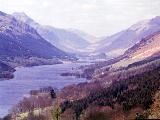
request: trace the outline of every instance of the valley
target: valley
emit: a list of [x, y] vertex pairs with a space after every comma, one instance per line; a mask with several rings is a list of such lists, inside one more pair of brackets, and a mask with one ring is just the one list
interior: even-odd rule
[[148, 119], [149, 118], [159, 119], [160, 97], [159, 99], [160, 85], [160, 17], [158, 16], [142, 21], [136, 23], [125, 29], [107, 37], [98, 37], [89, 34], [77, 29], [71, 29], [57, 28], [53, 26], [40, 24], [29, 16], [23, 12], [10, 14], [0, 12], [0, 120], [108, 120]]

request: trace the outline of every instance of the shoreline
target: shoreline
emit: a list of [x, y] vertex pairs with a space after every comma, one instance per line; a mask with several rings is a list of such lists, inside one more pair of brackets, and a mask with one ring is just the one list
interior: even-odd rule
[[[13, 66], [13, 71], [1, 71], [4, 72], [9, 72], [6, 74], [0, 73], [3, 75], [1, 76], [6, 76], [7, 74], [7, 77], [0, 77], [0, 83], [1, 81], [10, 80], [14, 78], [14, 73], [15, 73], [17, 69], [22, 68], [26, 68], [35, 67], [42, 66], [53, 65], [62, 64], [66, 64], [62, 62], [58, 62], [60, 63], [50, 64], [46, 64], [32, 65], [27, 65], [25, 66], [21, 65], [14, 67]], [[8, 76], [9, 76], [9, 77], [8, 78]]]
[[[23, 80], [23, 78], [23, 77], [25, 78], [24, 81], [25, 81], [23, 85], [24, 85], [28, 88], [22, 90], [27, 94], [28, 92], [26, 91], [34, 90], [40, 88], [37, 86], [47, 86], [52, 85], [53, 88], [58, 88], [58, 90], [62, 90], [64, 87], [76, 84], [83, 83], [87, 81], [86, 79], [78, 79], [74, 77], [64, 77], [60, 76], [61, 73], [65, 71], [70, 71], [73, 65], [74, 68], [78, 68], [85, 64], [73, 63], [63, 63], [63, 64], [45, 65], [37, 66], [33, 66], [33, 69], [29, 69], [32, 67], [26, 67], [20, 66], [16, 67], [16, 75], [18, 69], [23, 69], [22, 72], [18, 72], [18, 74], [20, 74], [19, 78], [16, 77], [11, 83], [19, 82], [17, 80]], [[35, 79], [38, 78], [34, 76], [40, 76], [38, 75], [34, 75], [33, 78], [30, 78], [30, 76], [26, 78], [25, 76], [31, 73], [27, 73], [24, 71], [32, 72], [34, 74], [32, 71], [32, 70], [36, 72], [38, 70], [43, 72], [44, 71], [42, 70], [47, 71], [43, 74], [50, 77], [45, 80], [46, 77], [42, 75], [42, 78], [38, 79], [33, 81], [32, 79]], [[20, 81], [19, 85], [16, 87], [15, 85], [15, 89], [11, 91], [14, 92], [16, 92], [16, 88], [18, 91], [21, 91], [22, 86], [19, 90], [17, 87], [23, 83], [23, 81], [22, 82]], [[15, 97], [8, 96], [7, 98], [12, 100]], [[2, 85], [5, 85], [5, 81], [6, 81], [5, 79], [3, 83], [2, 81]], [[6, 89], [4, 92], [5, 94], [3, 95], [4, 97], [6, 93]], [[31, 87], [29, 87], [31, 82], [32, 82]], [[25, 75], [23, 76], [23, 72], [25, 72]], [[21, 97], [22, 99], [25, 94], [24, 94]], [[3, 101], [1, 104], [3, 108]], [[24, 69], [22, 68], [30, 68], [28, 69]], [[53, 76], [53, 77], [51, 76], [49, 75], [52, 74]], [[43, 68], [41, 71], [41, 67]], [[52, 67], [47, 67], [50, 66]], [[9, 83], [8, 81], [7, 84]], [[8, 104], [7, 102], [6, 105]], [[49, 74], [47, 74], [48, 72]], [[53, 78], [53, 82], [52, 80]], [[38, 85], [37, 83], [38, 81]], [[17, 102], [19, 102], [18, 100]], [[40, 73], [41, 75], [41, 72]], [[39, 83], [40, 82], [42, 83]], [[36, 87], [33, 87], [34, 86]]]

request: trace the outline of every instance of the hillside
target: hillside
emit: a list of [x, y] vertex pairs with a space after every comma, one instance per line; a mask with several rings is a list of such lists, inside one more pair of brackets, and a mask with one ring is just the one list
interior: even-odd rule
[[[56, 101], [53, 106], [51, 104], [43, 110], [39, 109], [36, 109], [32, 112], [27, 112], [18, 114], [18, 117], [24, 115], [27, 117], [24, 120], [30, 117], [45, 120], [49, 118], [54, 120], [57, 115], [60, 120], [103, 120], [109, 119], [112, 120], [116, 119], [121, 120], [127, 119], [150, 118], [158, 118], [157, 110], [159, 106], [159, 97], [156, 96], [159, 91], [160, 81], [159, 73], [160, 67], [160, 61], [158, 60], [153, 62], [138, 66], [121, 70], [121, 74], [116, 76], [119, 77], [115, 79], [115, 75], [113, 72], [113, 76], [109, 78], [103, 76], [97, 81], [87, 83], [83, 83], [78, 85], [74, 85], [66, 87], [61, 91], [57, 93], [56, 98], [52, 101]], [[34, 103], [33, 96], [30, 98], [24, 99], [25, 100], [20, 102], [25, 104], [19, 104], [26, 107], [26, 100], [28, 99], [29, 103], [32, 104]], [[38, 102], [37, 106], [44, 103], [43, 102]], [[46, 97], [47, 99], [45, 103], [46, 104], [51, 102], [47, 102], [48, 98], [49, 97]], [[45, 99], [45, 95], [40, 98]], [[24, 109], [25, 112], [29, 110]], [[40, 114], [37, 115], [38, 110]], [[28, 106], [27, 109], [31, 109]], [[108, 81], [112, 81], [111, 83]], [[37, 98], [34, 99], [37, 100]], [[156, 101], [153, 100], [156, 99]]]
[[[125, 53], [119, 56], [109, 60], [108, 61], [98, 62], [95, 64], [90, 65], [86, 66], [83, 67], [84, 74], [88, 77], [93, 78], [94, 78], [94, 74], [99, 74], [101, 75], [103, 73], [105, 77], [105, 74], [108, 74], [108, 71], [121, 71], [121, 68], [123, 71], [123, 68], [128, 68], [145, 64], [146, 63], [154, 61], [159, 59], [160, 57], [160, 51], [159, 47], [160, 37], [160, 33], [158, 32], [156, 32], [150, 35], [145, 38], [141, 39], [140, 42], [139, 42], [127, 50], [126, 49]], [[91, 72], [88, 74], [87, 70]]]
[[12, 68], [19, 66], [30, 66], [41, 65], [52, 64], [56, 64], [63, 63], [58, 60], [61, 59], [70, 59], [71, 57], [66, 53], [59, 49], [55, 47], [40, 36], [35, 29], [24, 23], [15, 19], [15, 18], [8, 14], [1, 12], [0, 13], [0, 58], [3, 63], [0, 64], [0, 78], [8, 78], [6, 79], [13, 78], [12, 72], [16, 71]]
[[0, 12], [0, 56], [3, 57], [31, 57], [31, 56], [35, 57], [54, 58], [54, 57], [63, 58], [67, 55], [66, 53], [58, 49], [49, 43], [40, 36], [36, 31], [36, 30], [24, 23], [20, 21], [18, 21], [13, 17], [10, 15]]
[[41, 25], [33, 20], [33, 19], [28, 16], [24, 13], [13, 13], [14, 18], [21, 21], [27, 24], [37, 30], [38, 33], [45, 39], [53, 45], [64, 51], [72, 53], [81, 52], [83, 52], [83, 49], [87, 47], [89, 44], [89, 42], [83, 37], [79, 34], [70, 30], [61, 29], [50, 26], [45, 26]]
[[[72, 109], [76, 116], [81, 118], [90, 118], [90, 120], [92, 116], [94, 118], [105, 117], [101, 120], [104, 120], [108, 118], [113, 119], [115, 117], [122, 120], [124, 115], [126, 119], [135, 119], [136, 117], [136, 113], [143, 114], [143, 111], [149, 108], [153, 101], [152, 101], [155, 94], [158, 91], [159, 87], [159, 79], [160, 81], [159, 74], [159, 68], [157, 68], [153, 70], [148, 72], [144, 72], [143, 74], [138, 75], [119, 81], [112, 83], [109, 87], [105, 87], [100, 89], [94, 90], [89, 96], [79, 100], [76, 100], [72, 102], [66, 102], [61, 105], [62, 110], [64, 113], [62, 114], [66, 114], [66, 112], [70, 109], [68, 108]], [[119, 111], [118, 114], [114, 112]], [[102, 110], [107, 109], [104, 111]], [[156, 83], [158, 84], [153, 84]], [[95, 108], [94, 110], [92, 109]], [[98, 115], [101, 114], [100, 116]], [[146, 117], [148, 116], [143, 116]]]
[[141, 61], [149, 59], [157, 58], [159, 57], [160, 47], [159, 49], [160, 43], [160, 32], [156, 32], [156, 33], [150, 35], [145, 38], [143, 38], [140, 42], [136, 44], [125, 52], [122, 56], [123, 56], [123, 59], [122, 59], [114, 65], [112, 66], [126, 66], [135, 62]]
[[97, 45], [95, 52], [104, 52], [108, 55], [113, 57], [121, 55], [129, 48], [136, 44], [137, 43], [142, 39], [150, 35], [155, 33], [156, 32], [160, 31], [160, 17], [158, 16], [154, 18], [149, 20], [142, 21], [138, 23], [133, 25], [127, 29], [115, 34], [111, 36], [109, 36], [103, 39], [99, 42], [96, 43]]

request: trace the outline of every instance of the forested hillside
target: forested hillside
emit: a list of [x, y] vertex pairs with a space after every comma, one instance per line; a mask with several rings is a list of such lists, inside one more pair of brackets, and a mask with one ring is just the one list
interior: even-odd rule
[[[117, 109], [119, 109], [121, 113], [125, 115], [126, 112], [130, 112], [132, 110], [136, 108], [140, 108], [142, 109], [141, 114], [143, 114], [142, 110], [146, 110], [149, 109], [154, 100], [153, 98], [155, 94], [159, 89], [160, 83], [160, 75], [159, 70], [160, 72], [160, 68], [159, 66], [156, 68], [148, 72], [145, 72], [141, 74], [130, 77], [127, 79], [122, 80], [113, 82], [111, 86], [109, 87], [105, 87], [105, 86], [100, 89], [94, 90], [86, 97], [82, 99], [73, 101], [74, 102], [68, 101], [66, 101], [62, 104], [61, 105], [62, 113], [65, 114], [65, 112], [70, 109], [69, 108], [73, 110], [75, 114], [77, 119], [86, 112], [88, 112], [89, 106], [102, 107], [108, 107], [113, 111], [117, 111]], [[103, 114], [104, 118], [107, 119], [108, 114], [106, 110], [105, 114], [103, 110], [98, 112], [95, 108], [96, 113], [95, 114], [94, 119], [97, 117], [98, 120], [100, 118], [99, 114]], [[88, 115], [84, 117], [94, 117], [92, 116], [94, 113], [87, 113]], [[116, 114], [113, 114], [109, 116], [113, 119], [115, 115]], [[118, 115], [117, 115], [116, 117], [123, 117]], [[144, 115], [145, 118], [149, 117]], [[134, 114], [134, 113], [130, 113], [130, 114]], [[135, 118], [136, 118], [136, 114], [135, 114]], [[88, 119], [91, 120], [91, 119], [92, 118]], [[121, 109], [118, 108], [120, 107]], [[92, 109], [94, 108], [89, 108]], [[128, 117], [130, 116], [125, 116]], [[87, 119], [89, 118], [84, 118]], [[130, 119], [132, 118], [127, 118]]]

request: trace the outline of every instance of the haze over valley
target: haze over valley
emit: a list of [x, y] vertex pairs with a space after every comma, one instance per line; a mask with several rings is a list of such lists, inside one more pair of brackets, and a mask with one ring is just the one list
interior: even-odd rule
[[13, 2], [0, 0], [0, 91], [0, 120], [104, 120], [108, 119], [112, 120], [145, 119], [160, 119], [160, 66], [160, 11], [159, 7], [160, 3], [158, 0], [153, 1], [149, 0], [136, 1], [117, 0], [83, 1], [64, 0], [60, 2], [56, 0], [53, 1], [49, 0], [44, 1], [30, 0], [24, 2], [17, 0]]

